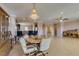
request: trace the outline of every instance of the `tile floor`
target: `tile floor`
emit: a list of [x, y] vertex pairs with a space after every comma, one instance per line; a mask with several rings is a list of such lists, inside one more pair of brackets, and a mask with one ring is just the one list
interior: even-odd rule
[[[50, 47], [48, 50], [48, 56], [79, 56], [79, 37], [78, 39], [76, 38], [64, 38], [60, 39], [60, 38], [53, 37], [51, 42]], [[9, 56], [24, 56], [23, 52], [21, 48], [20, 44], [17, 43], [13, 48], [9, 54]]]

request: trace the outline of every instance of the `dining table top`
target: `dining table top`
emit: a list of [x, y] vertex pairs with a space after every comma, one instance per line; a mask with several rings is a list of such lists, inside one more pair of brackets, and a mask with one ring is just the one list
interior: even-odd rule
[[27, 40], [27, 42], [32, 43], [40, 43], [41, 42], [41, 38], [29, 37]]

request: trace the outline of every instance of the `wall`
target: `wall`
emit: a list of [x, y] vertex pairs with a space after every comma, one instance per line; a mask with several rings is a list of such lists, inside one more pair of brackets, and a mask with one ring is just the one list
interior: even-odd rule
[[79, 29], [79, 20], [74, 20], [76, 21], [68, 22], [63, 24], [64, 26], [64, 31], [67, 30], [75, 29]]
[[14, 16], [11, 16], [9, 19], [9, 32], [10, 30], [12, 35], [13, 39], [16, 34], [17, 29], [16, 26], [16, 20]]
[[58, 24], [56, 25], [57, 29], [56, 27], [57, 31], [57, 37], [60, 37], [60, 32], [61, 34], [60, 30], [61, 32], [60, 25], [61, 24]]
[[20, 29], [21, 31], [25, 31], [25, 29], [26, 25], [20, 25]]
[[51, 35], [54, 36], [54, 25], [51, 25], [50, 27]]
[[[62, 26], [63, 26], [63, 31], [75, 29], [79, 29], [79, 20], [73, 20], [75, 21], [64, 22]], [[56, 28], [57, 26], [57, 37], [61, 37], [60, 36], [61, 31], [60, 24], [57, 24]]]

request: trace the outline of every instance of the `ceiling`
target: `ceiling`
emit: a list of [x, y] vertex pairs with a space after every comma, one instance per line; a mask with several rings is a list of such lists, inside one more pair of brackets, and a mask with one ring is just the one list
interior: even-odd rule
[[[36, 6], [37, 11], [39, 16], [40, 16], [38, 21], [41, 22], [45, 22], [49, 23], [47, 22], [51, 23], [55, 23], [57, 21], [55, 19], [59, 16], [62, 11], [63, 13], [63, 17], [65, 18], [69, 18], [70, 20], [75, 19], [79, 19], [79, 3], [37, 3]], [[19, 19], [22, 21], [24, 20], [25, 21], [29, 21], [27, 19], [30, 15], [31, 14], [33, 5], [30, 3], [3, 3], [0, 5], [4, 6], [10, 15], [14, 15]]]

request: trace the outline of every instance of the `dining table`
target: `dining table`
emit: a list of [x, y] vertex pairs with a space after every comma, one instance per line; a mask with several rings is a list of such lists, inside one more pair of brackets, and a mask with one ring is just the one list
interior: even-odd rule
[[36, 45], [38, 50], [40, 49], [41, 38], [35, 37], [30, 37], [26, 40], [28, 43], [28, 45]]
[[35, 38], [29, 37], [27, 40], [27, 42], [32, 43], [40, 43], [41, 41], [41, 39], [39, 38]]

